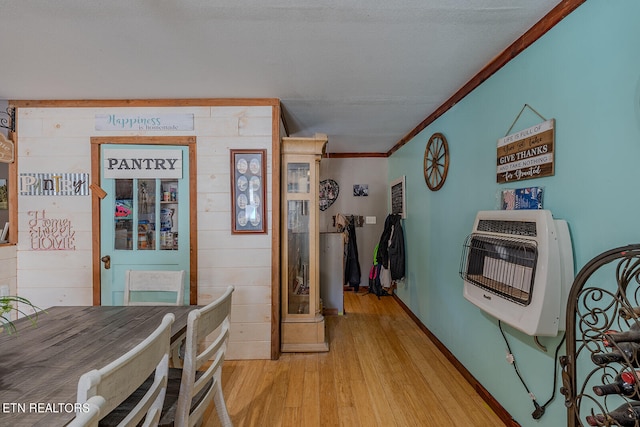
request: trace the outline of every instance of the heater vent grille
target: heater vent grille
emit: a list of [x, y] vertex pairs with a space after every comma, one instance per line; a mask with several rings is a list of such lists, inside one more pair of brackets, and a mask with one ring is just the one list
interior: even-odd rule
[[482, 219], [478, 221], [477, 231], [524, 236], [533, 237], [537, 236], [536, 222], [524, 221], [498, 220]]
[[[464, 245], [460, 275], [464, 280], [477, 286], [488, 292], [524, 306], [529, 305], [532, 297], [538, 251], [536, 241], [505, 237], [494, 237], [477, 234], [472, 234], [467, 237]], [[500, 222], [515, 223], [514, 221], [496, 221]]]
[[460, 264], [460, 274], [464, 281], [463, 292], [464, 298], [488, 314], [531, 336], [556, 336], [559, 330], [564, 330], [568, 289], [573, 280], [573, 260], [570, 235], [566, 221], [554, 219], [550, 211], [542, 209], [530, 210], [499, 210], [478, 212], [470, 235], [465, 239]]

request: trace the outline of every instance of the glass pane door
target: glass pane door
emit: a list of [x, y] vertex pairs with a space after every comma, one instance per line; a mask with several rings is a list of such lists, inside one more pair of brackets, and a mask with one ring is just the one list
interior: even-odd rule
[[287, 163], [287, 193], [310, 193], [310, 163]]
[[[123, 303], [124, 285], [127, 270], [186, 270], [188, 278], [190, 266], [189, 221], [190, 203], [188, 146], [120, 144], [104, 144], [101, 148], [101, 188], [107, 193], [100, 203], [100, 257], [102, 261], [101, 276], [101, 305], [118, 305]], [[172, 164], [174, 169], [146, 170], [146, 165], [157, 164]], [[185, 303], [190, 300], [189, 290], [190, 282], [185, 283]], [[182, 244], [178, 243], [178, 231], [184, 238]]]
[[160, 203], [160, 237], [159, 250], [178, 250], [178, 182], [173, 180], [161, 180], [160, 185], [162, 193], [162, 199]]
[[156, 180], [152, 179], [136, 179], [138, 192], [137, 196], [138, 202], [138, 223], [137, 248], [140, 250], [154, 250], [156, 247], [156, 235], [155, 231], [156, 217]]
[[117, 179], [115, 185], [116, 190], [115, 203], [115, 220], [114, 218], [115, 237], [114, 248], [120, 250], [133, 250], [133, 224], [134, 220], [133, 209], [133, 180], [129, 179]]
[[[115, 179], [115, 188], [116, 186], [114, 233], [114, 248], [118, 250], [178, 250], [178, 182], [174, 180], [144, 179]], [[159, 234], [156, 225], [160, 223]]]

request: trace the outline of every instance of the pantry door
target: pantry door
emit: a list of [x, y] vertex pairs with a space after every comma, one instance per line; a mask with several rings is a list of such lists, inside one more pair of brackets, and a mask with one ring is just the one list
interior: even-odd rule
[[[123, 305], [125, 274], [126, 270], [185, 270], [185, 304], [190, 304], [190, 227], [189, 146], [156, 145], [100, 144], [100, 186], [106, 194], [100, 202], [100, 232], [101, 286], [100, 299], [101, 305]], [[150, 301], [171, 302], [171, 295], [149, 295], [143, 297]]]

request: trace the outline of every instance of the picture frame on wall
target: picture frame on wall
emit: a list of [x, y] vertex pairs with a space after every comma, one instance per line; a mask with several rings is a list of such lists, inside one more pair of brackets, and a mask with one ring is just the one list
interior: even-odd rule
[[353, 196], [357, 197], [368, 196], [369, 193], [368, 184], [356, 184], [354, 185], [353, 186]]
[[5, 179], [0, 179], [0, 210], [7, 210], [8, 208], [8, 193], [7, 180]]
[[263, 234], [267, 232], [266, 221], [266, 150], [244, 149], [230, 149], [231, 189], [231, 234]]

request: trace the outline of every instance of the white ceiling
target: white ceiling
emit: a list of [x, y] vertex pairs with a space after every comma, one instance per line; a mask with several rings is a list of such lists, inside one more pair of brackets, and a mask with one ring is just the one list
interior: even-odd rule
[[309, 136], [321, 131], [329, 136], [328, 152], [386, 152], [436, 109], [486, 65], [551, 10], [561, 0], [180, 0], [0, 0], [0, 99], [141, 99], [174, 98], [280, 98], [291, 136]]

